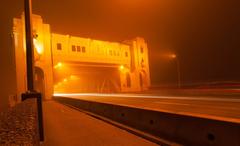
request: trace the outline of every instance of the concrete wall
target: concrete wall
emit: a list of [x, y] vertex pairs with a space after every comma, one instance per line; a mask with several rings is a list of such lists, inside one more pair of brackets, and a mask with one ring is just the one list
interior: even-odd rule
[[148, 110], [110, 104], [69, 98], [60, 97], [56, 97], [55, 100], [59, 101], [59, 102], [73, 106], [99, 115], [124, 124], [134, 128], [151, 134], [158, 137], [162, 138], [185, 145], [190, 146], [239, 146], [240, 144], [240, 124], [215, 120], [201, 118], [181, 115], [162, 112]]

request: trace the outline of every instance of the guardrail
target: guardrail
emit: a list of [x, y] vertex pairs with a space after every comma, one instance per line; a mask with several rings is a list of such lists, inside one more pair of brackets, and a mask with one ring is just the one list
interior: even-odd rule
[[240, 124], [208, 119], [181, 115], [169, 113], [147, 110], [143, 109], [117, 105], [96, 102], [62, 97], [56, 97], [55, 100], [63, 103], [68, 104], [77, 108], [94, 113], [107, 118], [118, 122], [142, 131], [153, 135], [162, 138], [179, 143], [184, 145], [197, 146], [240, 146]]

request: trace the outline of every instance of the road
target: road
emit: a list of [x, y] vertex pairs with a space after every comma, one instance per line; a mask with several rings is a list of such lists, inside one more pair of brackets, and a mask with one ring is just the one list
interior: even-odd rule
[[74, 94], [56, 94], [53, 96], [60, 96], [79, 99], [83, 100], [94, 101], [105, 103], [114, 104], [151, 110], [164, 112], [191, 116], [204, 118], [225, 121], [237, 123], [240, 123], [240, 97], [234, 96], [236, 97], [232, 97], [226, 96], [227, 97], [209, 96], [163, 96], [155, 94], [108, 94], [86, 93], [78, 93]]

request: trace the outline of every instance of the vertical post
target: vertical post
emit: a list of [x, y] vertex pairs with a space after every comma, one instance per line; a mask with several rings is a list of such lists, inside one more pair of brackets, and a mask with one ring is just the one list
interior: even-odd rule
[[34, 77], [33, 79], [34, 71], [34, 59], [33, 42], [32, 24], [32, 5], [31, 0], [25, 0], [25, 6], [24, 4], [25, 12], [25, 22], [26, 40], [26, 53], [27, 59], [26, 57], [27, 71], [27, 88], [29, 92], [34, 91]]
[[40, 141], [44, 141], [44, 135], [43, 120], [42, 105], [42, 97], [41, 93], [37, 93], [36, 98], [37, 96], [37, 101], [38, 115], [38, 120], [39, 124], [38, 122], [39, 126], [39, 135]]
[[42, 111], [42, 98], [41, 93], [39, 93], [35, 92], [34, 87], [34, 53], [33, 42], [32, 23], [32, 4], [31, 0], [24, 0], [25, 18], [25, 22], [26, 40], [26, 56], [27, 74], [27, 88], [28, 92], [24, 94], [22, 94], [22, 100], [24, 100], [30, 98], [37, 98], [38, 119], [39, 137], [42, 142], [44, 139], [43, 120]]
[[178, 58], [176, 57], [177, 70], [178, 80], [178, 88], [181, 88], [181, 80], [180, 67], [180, 63]]

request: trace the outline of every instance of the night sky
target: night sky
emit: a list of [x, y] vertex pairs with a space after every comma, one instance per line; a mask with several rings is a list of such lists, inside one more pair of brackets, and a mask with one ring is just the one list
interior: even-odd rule
[[[52, 32], [67, 34], [96, 39], [120, 42], [138, 36], [144, 37], [148, 43], [150, 59], [150, 64], [152, 83], [156, 85], [176, 83], [177, 80], [176, 61], [168, 59], [163, 55], [171, 53], [176, 53], [180, 62], [181, 78], [183, 83], [193, 83], [219, 81], [240, 81], [240, 4], [238, 1], [224, 0], [147, 0], [71, 0], [64, 1], [54, 0], [33, 0], [33, 13], [41, 15], [46, 23], [50, 23]], [[5, 70], [0, 76], [5, 76], [12, 75], [14, 71], [12, 55], [10, 34], [13, 17], [20, 17], [23, 10], [23, 0], [1, 0], [0, 27], [0, 52], [1, 66], [4, 66]]]

